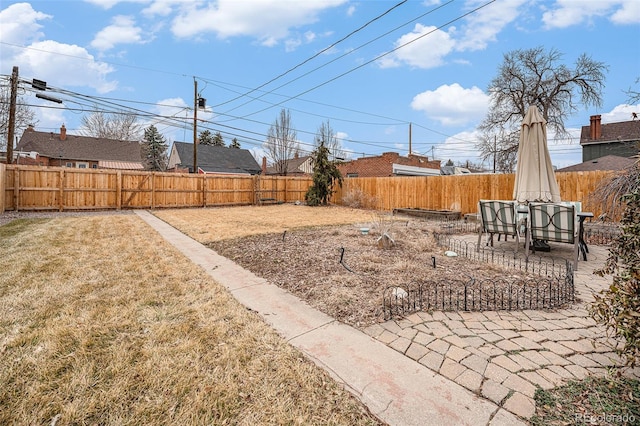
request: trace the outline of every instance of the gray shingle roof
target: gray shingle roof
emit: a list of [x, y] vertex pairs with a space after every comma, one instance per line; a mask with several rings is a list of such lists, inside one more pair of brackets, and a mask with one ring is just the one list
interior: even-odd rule
[[640, 140], [640, 120], [636, 120], [630, 121], [601, 124], [601, 137], [595, 140], [591, 139], [590, 134], [590, 126], [582, 126], [580, 141], [581, 145], [595, 143]]
[[65, 140], [60, 140], [60, 133], [46, 132], [31, 130], [25, 130], [16, 148], [17, 151], [35, 151], [44, 157], [69, 159], [85, 161], [98, 161], [103, 160], [141, 163], [140, 143], [136, 141], [124, 141], [67, 134]]
[[[198, 167], [207, 172], [218, 173], [238, 173], [254, 175], [260, 173], [261, 168], [248, 150], [235, 148], [205, 145], [198, 145], [197, 150], [197, 162]], [[193, 143], [174, 142], [174, 148], [177, 152], [180, 160], [179, 165], [193, 169]]]
[[563, 168], [556, 171], [559, 172], [571, 172], [584, 171], [607, 170], [622, 170], [632, 165], [637, 159], [611, 155], [607, 155], [599, 158]]
[[[287, 174], [301, 174], [305, 172], [303, 170], [299, 169], [301, 165], [312, 156], [303, 156], [301, 157], [297, 157], [291, 158], [287, 160]], [[278, 171], [275, 166], [267, 167], [266, 175], [271, 175], [278, 174]]]

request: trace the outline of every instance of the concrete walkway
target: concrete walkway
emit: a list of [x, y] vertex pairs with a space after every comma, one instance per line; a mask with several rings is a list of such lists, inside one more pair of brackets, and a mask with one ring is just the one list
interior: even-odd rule
[[513, 414], [489, 399], [478, 396], [466, 387], [447, 378], [401, 351], [354, 328], [341, 323], [309, 306], [303, 301], [276, 286], [272, 285], [192, 239], [146, 211], [136, 210], [136, 214], [187, 257], [200, 266], [215, 280], [226, 287], [240, 303], [257, 312], [292, 345], [301, 351], [359, 398], [379, 419], [392, 425], [521, 425], [525, 424]]

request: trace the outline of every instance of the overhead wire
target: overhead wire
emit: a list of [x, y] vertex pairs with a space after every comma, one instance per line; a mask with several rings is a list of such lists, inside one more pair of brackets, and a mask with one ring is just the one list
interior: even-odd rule
[[402, 0], [381, 14], [371, 19], [364, 24], [349, 33], [313, 55], [262, 84], [235, 98], [216, 105], [218, 107], [227, 104], [236, 100], [247, 96], [256, 91], [281, 78], [307, 63], [338, 45], [365, 28], [390, 13], [394, 10], [407, 2], [409, 0]]
[[[449, 0], [449, 1], [434, 8], [410, 20], [403, 23], [355, 48], [351, 49], [347, 52], [293, 79], [277, 87], [255, 99], [260, 100], [264, 95], [273, 93], [277, 90], [303, 78], [341, 59], [382, 38], [413, 22], [438, 10], [452, 3], [455, 0]], [[232, 111], [251, 102], [252, 101], [248, 101], [232, 109], [227, 111], [228, 112]]]
[[[495, 2], [497, 0], [489, 0], [489, 1], [433, 29], [409, 41], [402, 44], [363, 63], [310, 88], [295, 95], [287, 97], [287, 99], [272, 106], [280, 106], [285, 103], [324, 86], [368, 65], [417, 41], [465, 17], [470, 15]], [[248, 116], [254, 115], [272, 108], [270, 107], [245, 115]]]

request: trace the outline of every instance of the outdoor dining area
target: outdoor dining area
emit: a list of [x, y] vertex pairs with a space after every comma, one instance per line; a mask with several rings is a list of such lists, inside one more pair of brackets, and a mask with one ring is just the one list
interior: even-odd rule
[[536, 106], [531, 105], [522, 122], [517, 158], [517, 166], [512, 200], [479, 200], [478, 207], [480, 226], [477, 248], [479, 251], [483, 234], [487, 236], [487, 245], [493, 246], [495, 235], [506, 238], [511, 237], [516, 241], [514, 249], [517, 254], [522, 238], [524, 242], [524, 256], [528, 260], [530, 253], [547, 252], [553, 250], [548, 242], [572, 244], [573, 248], [571, 259], [573, 264], [573, 270], [577, 270], [579, 255], [582, 254], [583, 261], [587, 261], [588, 247], [584, 239], [584, 221], [594, 215], [590, 212], [583, 212], [581, 201], [561, 201], [560, 191], [551, 162], [547, 144], [546, 121]]

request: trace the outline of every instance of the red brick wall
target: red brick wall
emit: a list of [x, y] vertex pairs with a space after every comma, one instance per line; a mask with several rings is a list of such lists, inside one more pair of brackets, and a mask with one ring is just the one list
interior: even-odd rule
[[427, 156], [411, 155], [405, 157], [401, 156], [397, 153], [393, 152], [382, 153], [382, 156], [360, 158], [343, 164], [338, 167], [344, 178], [349, 174], [357, 174], [358, 177], [376, 177], [393, 176], [392, 171], [392, 164], [398, 164], [408, 166], [428, 168], [440, 170], [440, 160], [429, 160]]

